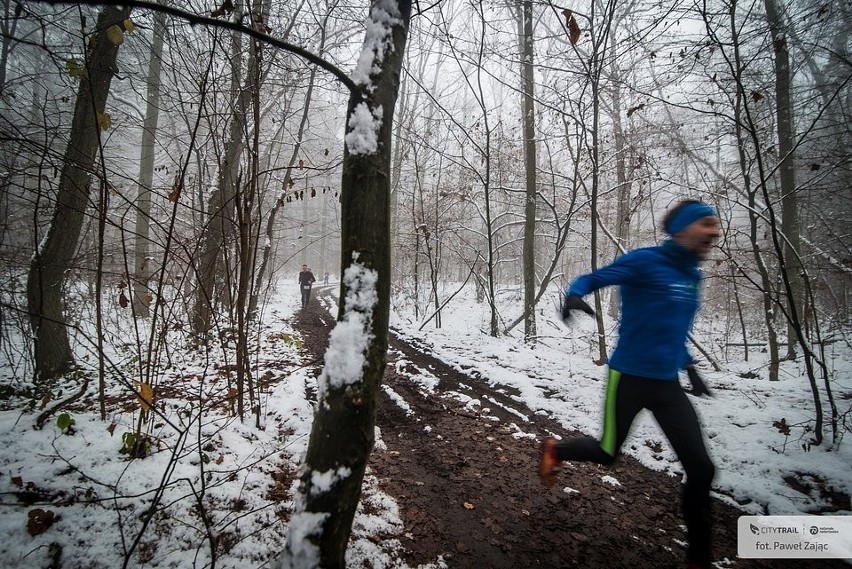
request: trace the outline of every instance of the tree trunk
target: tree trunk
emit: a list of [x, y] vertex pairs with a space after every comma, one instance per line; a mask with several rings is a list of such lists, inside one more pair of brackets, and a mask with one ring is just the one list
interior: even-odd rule
[[93, 38], [87, 42], [85, 73], [81, 78], [71, 128], [71, 134], [65, 153], [57, 192], [55, 209], [46, 237], [36, 252], [30, 265], [27, 287], [30, 322], [35, 338], [35, 374], [38, 381], [50, 380], [70, 370], [75, 364], [66, 327], [62, 291], [68, 274], [74, 267], [73, 259], [83, 224], [91, 183], [90, 176], [100, 144], [100, 120], [103, 116], [112, 78], [116, 71], [116, 62], [119, 46], [108, 39], [106, 30], [115, 25], [123, 36], [124, 22], [129, 16], [129, 9], [123, 7], [107, 6], [99, 14]]
[[4, 93], [7, 74], [7, 68], [8, 62], [16, 32], [19, 16], [13, 13], [19, 8], [19, 3], [8, 0], [3, 0], [3, 17], [0, 21], [0, 35], [2, 38], [0, 45], [0, 94]]
[[145, 318], [149, 317], [149, 309], [152, 299], [149, 282], [152, 272], [150, 255], [149, 226], [151, 211], [151, 194], [155, 157], [155, 141], [159, 118], [161, 73], [166, 17], [163, 12], [155, 12], [154, 16], [153, 37], [147, 79], [146, 113], [144, 118], [140, 152], [140, 164], [136, 210], [134, 256], [133, 308], [135, 316]]
[[[296, 513], [291, 521], [291, 528], [309, 529], [308, 534], [291, 530], [282, 562], [287, 567], [345, 568], [345, 553], [368, 459], [373, 446], [377, 404], [386, 361], [390, 296], [390, 162], [392, 125], [411, 10], [410, 1], [373, 0], [369, 13], [373, 26], [386, 26], [387, 34], [377, 47], [365, 41], [364, 55], [371, 55], [373, 73], [356, 80], [357, 88], [351, 92], [347, 113], [347, 143], [344, 152], [341, 201], [342, 205], [341, 280], [338, 324], [332, 333], [319, 388], [317, 409], [301, 474]], [[358, 134], [375, 137], [375, 148], [357, 145]], [[366, 112], [382, 122], [364, 130]], [[359, 346], [357, 355], [349, 345], [354, 338]], [[323, 478], [330, 479], [332, 483], [319, 485], [314, 482]]]
[[536, 290], [535, 286], [536, 276], [535, 249], [536, 205], [537, 188], [536, 173], [537, 162], [536, 155], [534, 89], [534, 71], [533, 60], [534, 56], [532, 0], [524, 0], [522, 10], [520, 40], [522, 75], [522, 97], [525, 171], [526, 175], [526, 189], [523, 255], [524, 310], [525, 317], [524, 336], [526, 342], [532, 342], [536, 335], [536, 323], [535, 312]]
[[[593, 49], [589, 65], [589, 74], [592, 99], [591, 153], [592, 173], [591, 212], [590, 220], [591, 224], [590, 244], [591, 248], [591, 268], [594, 272], [598, 267], [598, 228], [600, 221], [600, 213], [598, 207], [601, 174], [600, 169], [600, 108], [601, 74], [609, 33], [609, 28], [612, 22], [611, 14], [605, 12], [603, 25], [600, 30], [593, 33]], [[598, 334], [598, 365], [604, 365], [608, 360], [606, 338], [600, 291], [594, 291], [594, 305]]]
[[797, 339], [793, 321], [802, 321], [804, 300], [802, 273], [803, 269], [799, 255], [800, 245], [795, 163], [795, 125], [791, 95], [792, 77], [790, 67], [788, 46], [781, 7], [776, 0], [764, 0], [774, 48], [775, 92], [777, 120], [778, 149], [782, 212], [782, 231], [785, 237], [784, 254], [781, 263], [793, 293], [792, 297], [788, 299], [788, 308], [791, 312], [796, 311], [798, 318], [788, 318], [787, 335], [787, 359], [795, 359]]
[[[743, 131], [743, 126], [746, 122], [747, 117], [744, 92], [742, 85], [742, 68], [735, 12], [735, 5], [730, 8], [730, 26], [733, 37], [734, 65], [732, 70], [738, 86], [734, 106], [734, 121], [739, 163], [743, 180], [744, 191], [748, 199], [749, 235], [756, 268], [760, 276], [764, 318], [767, 331], [767, 341], [769, 353], [768, 379], [773, 382], [778, 380], [779, 363], [778, 344], [774, 318], [774, 312], [771, 298], [773, 293], [772, 285], [760, 246], [756, 194], [758, 190], [752, 184], [746, 152], [747, 141]], [[754, 128], [750, 122], [748, 128]]]
[[[220, 164], [218, 186], [211, 195], [208, 210], [210, 217], [203, 232], [197, 277], [198, 282], [191, 320], [193, 333], [199, 336], [206, 334], [212, 326], [213, 308], [221, 297], [230, 298], [230, 275], [222, 276], [223, 268], [222, 256], [227, 255], [228, 237], [233, 235], [236, 224], [234, 217], [235, 201], [234, 197], [237, 190], [240, 162], [245, 143], [244, 136], [247, 110], [250, 102], [251, 93], [250, 76], [246, 81], [246, 85], [242, 86], [243, 51], [242, 35], [234, 31], [231, 55], [232, 69], [231, 91], [234, 110], [224, 151], [224, 158]], [[238, 3], [236, 11], [241, 12], [242, 8]]]
[[[617, 215], [615, 224], [616, 238], [613, 256], [617, 257], [628, 248], [631, 216], [630, 197], [632, 182], [628, 179], [626, 153], [627, 155], [626, 140], [621, 113], [622, 105], [621, 90], [622, 80], [618, 66], [613, 64], [614, 72], [611, 89], [612, 93], [612, 114], [616, 171], [617, 195]], [[620, 297], [618, 288], [612, 288], [608, 312], [614, 320], [619, 314]], [[611, 52], [617, 53], [616, 37], [613, 33], [610, 42]]]

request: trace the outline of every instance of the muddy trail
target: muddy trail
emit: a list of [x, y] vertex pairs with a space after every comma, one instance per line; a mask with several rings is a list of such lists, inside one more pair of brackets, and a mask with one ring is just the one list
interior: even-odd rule
[[[441, 559], [452, 569], [591, 568], [683, 568], [686, 538], [679, 511], [680, 480], [646, 468], [626, 455], [612, 468], [579, 463], [564, 466], [557, 484], [549, 490], [541, 485], [537, 473], [539, 441], [550, 433], [565, 437], [579, 436], [545, 415], [535, 414], [519, 401], [512, 389], [489, 385], [487, 379], [449, 365], [431, 356], [428, 348], [400, 340], [392, 331], [377, 424], [386, 448], [373, 450], [369, 467], [385, 491], [397, 501], [404, 524], [403, 535], [398, 537], [406, 549], [404, 560], [411, 568]], [[758, 560], [737, 558], [737, 520], [742, 512], [717, 500], [714, 506], [716, 528], [714, 536], [716, 566], [741, 569], [849, 568], [840, 560]], [[306, 350], [321, 363], [335, 319], [313, 299], [308, 308], [295, 315], [294, 326], [303, 335]], [[317, 294], [328, 294], [328, 289], [320, 289]]]

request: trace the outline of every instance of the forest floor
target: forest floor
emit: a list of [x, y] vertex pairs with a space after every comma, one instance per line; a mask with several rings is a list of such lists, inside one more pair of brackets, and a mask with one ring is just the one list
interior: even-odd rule
[[[411, 567], [443, 560], [449, 568], [650, 568], [659, 569], [684, 567], [686, 537], [679, 510], [680, 479], [647, 468], [626, 455], [610, 468], [581, 463], [564, 465], [557, 484], [548, 489], [540, 484], [537, 472], [539, 445], [542, 438], [553, 433], [564, 438], [579, 436], [545, 415], [533, 413], [514, 397], [511, 389], [490, 385], [487, 379], [459, 370], [429, 355], [427, 351], [398, 338], [392, 331], [384, 382], [405, 404], [382, 392], [377, 421], [385, 447], [373, 451], [368, 470], [381, 481], [382, 490], [396, 500], [405, 527], [399, 538], [405, 548], [404, 562]], [[849, 567], [841, 560], [737, 559], [737, 519], [744, 512], [715, 499], [715, 566], [748, 569], [822, 568]], [[306, 351], [321, 364], [334, 318], [314, 299], [307, 309], [296, 314], [293, 325], [303, 336]], [[424, 369], [439, 380], [437, 387], [424, 388], [417, 376]], [[482, 406], [466, 406], [467, 398], [478, 399]]]

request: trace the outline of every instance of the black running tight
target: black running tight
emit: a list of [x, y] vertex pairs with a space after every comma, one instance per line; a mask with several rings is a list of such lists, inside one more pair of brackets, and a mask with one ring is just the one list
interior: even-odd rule
[[711, 507], [710, 492], [715, 468], [707, 452], [698, 418], [686, 394], [677, 381], [668, 381], [643, 378], [610, 370], [605, 400], [603, 434], [600, 441], [589, 436], [561, 441], [555, 448], [559, 460], [586, 461], [609, 465], [615, 461], [637, 414], [644, 408], [651, 412], [680, 460], [686, 475], [682, 498], [682, 511], [688, 532], [689, 544], [688, 560], [701, 565], [709, 565], [711, 558]]

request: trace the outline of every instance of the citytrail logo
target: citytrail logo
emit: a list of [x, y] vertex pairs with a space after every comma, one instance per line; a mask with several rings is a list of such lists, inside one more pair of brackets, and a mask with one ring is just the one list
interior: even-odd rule
[[852, 540], [847, 539], [852, 533], [852, 516], [820, 515], [801, 515], [768, 516], [746, 515], [739, 518], [737, 523], [738, 555], [743, 558], [770, 558], [852, 559]]
[[[749, 528], [752, 534], [757, 535], [802, 535], [804, 532], [804, 526], [760, 526], [750, 523]], [[816, 526], [811, 526], [810, 533], [814, 535], [820, 532]]]

